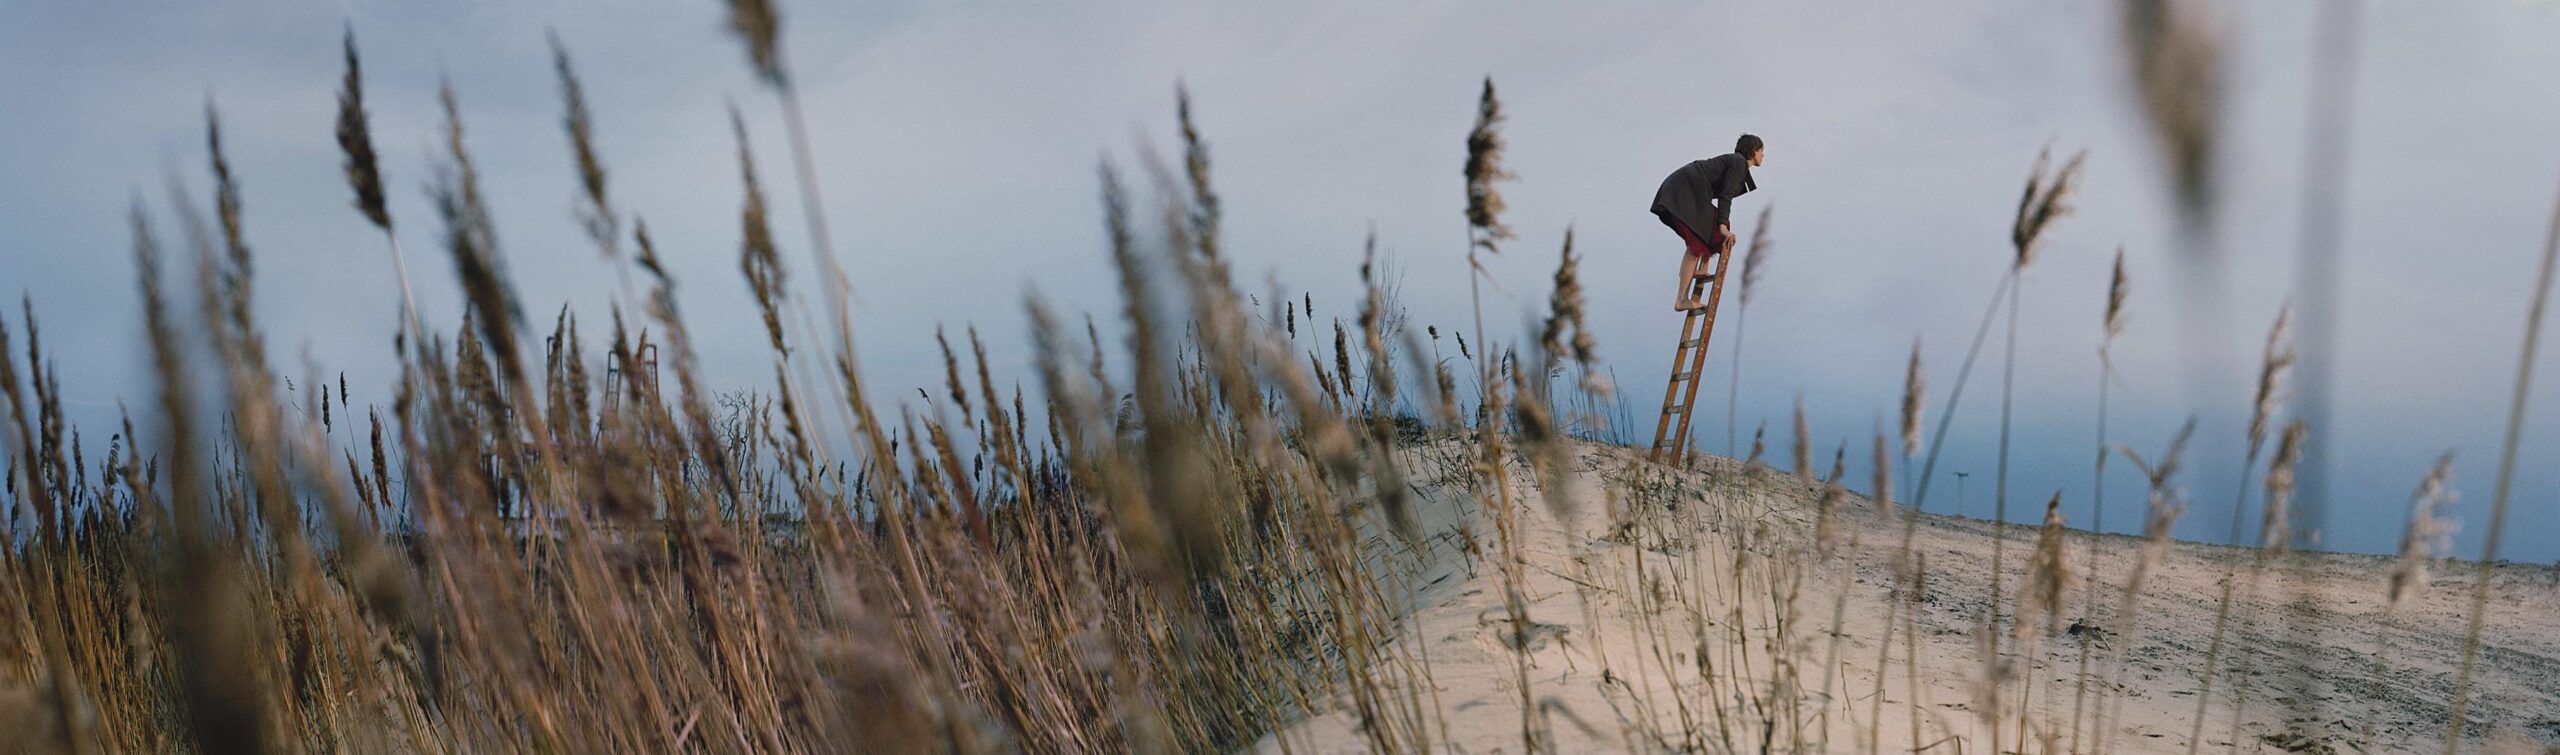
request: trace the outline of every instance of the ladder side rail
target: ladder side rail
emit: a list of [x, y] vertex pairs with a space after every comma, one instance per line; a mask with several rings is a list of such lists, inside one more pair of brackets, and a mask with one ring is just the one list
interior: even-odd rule
[[1672, 425], [1672, 419], [1682, 377], [1682, 364], [1688, 361], [1690, 345], [1698, 325], [1704, 319], [1698, 312], [1692, 311], [1685, 317], [1672, 364], [1663, 403], [1663, 411], [1657, 416], [1657, 426], [1651, 453], [1658, 458]]
[[1674, 459], [1686, 458], [1690, 421], [1694, 414], [1694, 405], [1703, 373], [1719, 306], [1721, 293], [1726, 278], [1725, 273], [1731, 258], [1732, 243], [1729, 238], [1719, 252], [1713, 279], [1708, 292], [1702, 327], [1697, 337], [1698, 342], [1695, 353], [1691, 355], [1692, 376], [1682, 401], [1681, 419], [1677, 433], [1672, 442]]

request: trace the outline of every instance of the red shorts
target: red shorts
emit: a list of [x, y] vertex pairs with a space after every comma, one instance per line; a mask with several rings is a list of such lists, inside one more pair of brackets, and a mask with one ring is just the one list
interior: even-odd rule
[[1729, 239], [1723, 238], [1722, 234], [1710, 233], [1711, 239], [1704, 242], [1684, 224], [1675, 220], [1670, 224], [1685, 242], [1687, 254], [1702, 257], [1709, 256], [1729, 245]]

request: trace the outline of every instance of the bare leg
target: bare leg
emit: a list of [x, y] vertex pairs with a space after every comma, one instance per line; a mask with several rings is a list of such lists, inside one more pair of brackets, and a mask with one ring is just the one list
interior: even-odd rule
[[1679, 311], [1690, 311], [1703, 305], [1694, 298], [1695, 287], [1692, 283], [1696, 277], [1704, 272], [1705, 256], [1683, 253], [1678, 279], [1674, 308]]

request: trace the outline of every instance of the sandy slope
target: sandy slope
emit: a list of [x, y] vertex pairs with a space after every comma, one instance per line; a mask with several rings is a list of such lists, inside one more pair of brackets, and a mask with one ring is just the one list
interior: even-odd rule
[[[1525, 551], [1522, 592], [1531, 620], [1528, 680], [1541, 734], [1559, 751], [1717, 751], [1990, 752], [1983, 629], [1994, 544], [2001, 541], [2006, 626], [2037, 532], [2011, 525], [2004, 542], [1985, 521], [1924, 515], [1913, 529], [1912, 551], [1927, 561], [1915, 617], [1892, 599], [1904, 518], [1881, 519], [1863, 497], [1836, 507], [1835, 557], [1810, 555], [1820, 489], [1714, 458], [1694, 472], [1646, 472], [1628, 449], [1584, 445], [1563, 519], [1513, 470]], [[2248, 550], [2176, 543], [2152, 566], [2129, 622], [2117, 612], [2139, 543], [2123, 536], [2090, 540], [2076, 531], [2068, 537], [2069, 591], [2054, 633], [2003, 634], [2017, 678], [2002, 693], [2002, 751], [2152, 751], [2186, 752], [2224, 575], [2238, 572], [2222, 665], [2207, 708], [2201, 743], [2207, 751], [2439, 752], [2462, 638], [2472, 564], [2436, 563], [2434, 581], [2398, 611], [2386, 612], [2387, 558], [2308, 555], [2272, 565], [2251, 594]], [[1450, 486], [1423, 486], [1426, 541], [1418, 549], [1384, 536], [1372, 540], [1405, 589], [1404, 633], [1386, 655], [1429, 669], [1428, 682], [1398, 687], [1419, 713], [1396, 740], [1459, 753], [1523, 752], [1522, 714], [1490, 516]], [[2549, 567], [2501, 566], [2495, 573], [2472, 715], [2475, 747], [2535, 753], [2560, 744], [2560, 576]], [[1355, 714], [1337, 704], [1260, 743], [1262, 752], [1370, 751]], [[2087, 697], [2074, 685], [2083, 648], [2092, 649]], [[2085, 594], [2100, 598], [2090, 621], [2078, 623]], [[2121, 706], [2102, 727], [2093, 711]], [[2107, 682], [2121, 653], [2121, 686]], [[2236, 730], [2234, 684], [2244, 687]], [[1485, 557], [1467, 556], [1470, 533]], [[1883, 656], [1889, 614], [1896, 631]]]

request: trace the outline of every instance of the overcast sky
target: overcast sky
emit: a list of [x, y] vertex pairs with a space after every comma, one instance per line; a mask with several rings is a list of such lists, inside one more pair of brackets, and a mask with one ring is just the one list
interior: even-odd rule
[[[2154, 454], [2190, 411], [2203, 414], [2182, 537], [2220, 538], [2229, 519], [2258, 344], [2289, 291], [2301, 190], [2313, 3], [2236, 5], [2223, 163], [2227, 316], [2212, 384], [2186, 385], [2174, 291], [2174, 220], [2154, 154], [2124, 85], [2112, 3], [1647, 3], [883, 2], [850, 12], [786, 2], [784, 43], [805, 92], [829, 217], [860, 296], [855, 313], [867, 368], [891, 397], [939, 382], [931, 328], [976, 324], [1002, 372], [1032, 381], [1021, 301], [1029, 289], [1115, 325], [1094, 177], [1098, 160], [1172, 143], [1173, 82], [1188, 80], [1227, 210], [1225, 246], [1249, 286], [1311, 292], [1323, 318], [1352, 313], [1362, 238], [1372, 229], [1400, 267], [1404, 303], [1419, 324], [1466, 321], [1462, 161], [1479, 81], [1493, 77], [1509, 112], [1512, 241], [1493, 264], [1492, 323], [1541, 307], [1564, 229], [1574, 228], [1595, 329], [1634, 416], [1650, 416], [1679, 320], [1668, 308], [1678, 241], [1644, 210], [1662, 175], [1753, 131], [1770, 144], [1744, 216], [1775, 204], [1774, 255], [1750, 316], [1741, 431], [1805, 398], [1824, 450], [1891, 421], [1909, 344], [1922, 338], [1938, 405], [2003, 265], [2017, 192], [2040, 145], [2091, 152], [2081, 213], [2058, 226], [2024, 290], [2011, 513], [2020, 520], [2058, 489], [2075, 524], [2088, 522], [2099, 323], [2110, 253], [2124, 245], [2134, 281], [2111, 439]], [[507, 260], [529, 310], [546, 317], [566, 302], [600, 328], [615, 278], [573, 224], [575, 185], [543, 33], [556, 29], [582, 70], [615, 194], [660, 239], [715, 386], [764, 387], [771, 368], [736, 262], [739, 190], [726, 103], [745, 111], [796, 280], [812, 278], [774, 99], [755, 84], [715, 2], [0, 2], [0, 285], [31, 294], [76, 418], [103, 437], [117, 401], [149, 395], [124, 213], [137, 193], [160, 205], [173, 170], [202, 195], [202, 104], [218, 102], [259, 260], [259, 310], [290, 373], [304, 354], [385, 402], [398, 289], [379, 237], [350, 207], [331, 134], [341, 26], [352, 23], [363, 47], [375, 133], [426, 316], [450, 324], [461, 309], [424, 192], [439, 76], [457, 87]], [[2532, 273], [2560, 172], [2560, 2], [2371, 3], [2352, 113], [2335, 503], [2325, 542], [2368, 553], [2394, 548], [2412, 489], [2438, 453], [2457, 452], [2462, 553], [2477, 554]], [[2560, 559], [2560, 394], [2536, 390], [2507, 553], [2529, 561]], [[1970, 471], [1968, 513], [1990, 511], [1997, 383], [1974, 385], [1940, 472]], [[2110, 530], [2137, 522], [2140, 482], [2121, 464], [2109, 482]], [[1723, 450], [1722, 377], [1701, 401], [1702, 447]], [[1722, 375], [1738, 323], [1728, 319], [1711, 372]], [[1956, 504], [1942, 477], [1931, 510]]]

